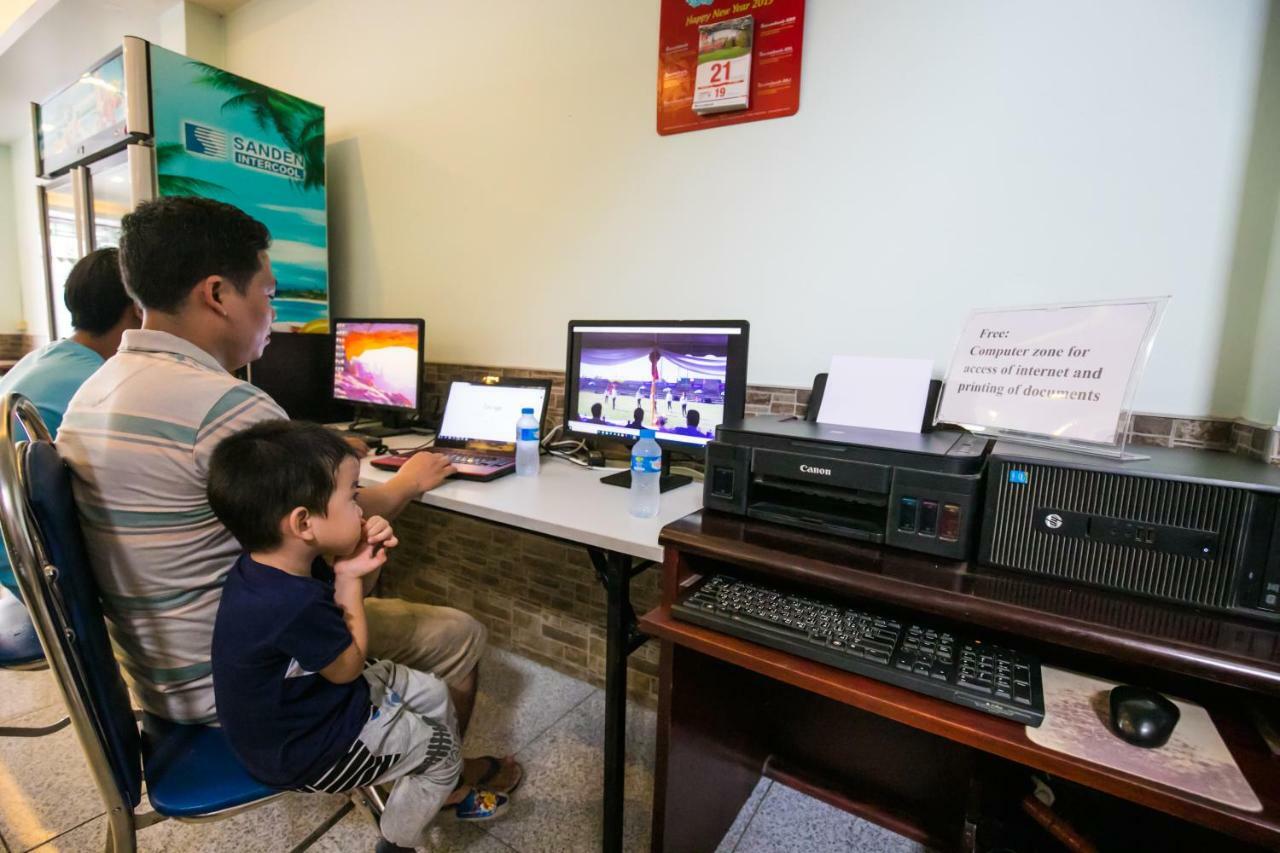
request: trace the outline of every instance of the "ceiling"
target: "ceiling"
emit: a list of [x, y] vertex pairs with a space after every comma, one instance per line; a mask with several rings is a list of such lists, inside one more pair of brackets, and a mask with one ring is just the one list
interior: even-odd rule
[[[11, 143], [30, 134], [29, 102], [42, 101], [70, 83], [96, 61], [120, 45], [123, 35], [133, 35], [162, 44], [162, 15], [177, 8], [182, 0], [0, 0], [0, 144]], [[196, 0], [195, 4], [223, 14], [245, 4], [248, 0]]]
[[247, 4], [251, 0], [193, 0], [194, 3], [222, 15], [226, 15], [238, 8]]
[[49, 8], [54, 4], [57, 0], [0, 0], [0, 53], [2, 53], [36, 21]]

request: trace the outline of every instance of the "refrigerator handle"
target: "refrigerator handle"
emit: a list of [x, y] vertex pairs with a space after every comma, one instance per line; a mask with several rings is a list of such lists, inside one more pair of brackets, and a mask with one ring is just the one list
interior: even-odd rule
[[36, 177], [44, 177], [44, 172], [42, 158], [42, 134], [40, 126], [40, 108], [38, 103], [30, 102], [30, 118], [32, 134], [32, 140], [34, 163], [34, 173]]
[[86, 167], [78, 166], [70, 171], [76, 229], [77, 251], [79, 257], [83, 257], [93, 251], [93, 209], [90, 173]]
[[154, 147], [134, 143], [127, 146], [127, 152], [130, 176], [131, 198], [131, 208], [136, 208], [140, 203], [154, 199], [156, 195], [156, 161]]
[[49, 230], [49, 210], [46, 187], [40, 184], [36, 189], [42, 253], [42, 266], [44, 275], [46, 300], [45, 304], [48, 338], [51, 342], [57, 339], [54, 306], [55, 297], [51, 256], [51, 246]]
[[143, 39], [127, 35], [123, 40], [123, 46], [126, 119], [127, 132], [132, 135], [152, 136], [153, 132], [151, 112], [149, 70], [149, 58], [148, 43]]

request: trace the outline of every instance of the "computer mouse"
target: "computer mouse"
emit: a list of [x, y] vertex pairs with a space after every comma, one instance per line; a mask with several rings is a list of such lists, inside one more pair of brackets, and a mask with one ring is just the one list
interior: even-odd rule
[[1109, 696], [1111, 730], [1122, 739], [1139, 747], [1154, 748], [1164, 745], [1171, 735], [1180, 717], [1180, 712], [1176, 705], [1158, 692], [1144, 687], [1129, 685], [1122, 685], [1111, 689]]
[[390, 448], [385, 444], [381, 444], [375, 447], [373, 451], [376, 456], [381, 456], [389, 454]]

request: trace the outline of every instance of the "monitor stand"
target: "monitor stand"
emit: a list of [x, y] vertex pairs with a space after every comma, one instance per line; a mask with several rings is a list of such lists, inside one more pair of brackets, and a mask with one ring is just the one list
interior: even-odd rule
[[[660, 476], [659, 485], [659, 492], [664, 493], [693, 482], [693, 478], [688, 475], [679, 475], [671, 473], [673, 451], [667, 450], [663, 452], [662, 472]], [[629, 468], [602, 478], [601, 483], [627, 488], [631, 487], [631, 472]]]
[[382, 415], [381, 424], [374, 420], [361, 421], [359, 409], [348, 429], [352, 432], [380, 439], [411, 433], [412, 429], [408, 423], [406, 415], [399, 412], [386, 412]]

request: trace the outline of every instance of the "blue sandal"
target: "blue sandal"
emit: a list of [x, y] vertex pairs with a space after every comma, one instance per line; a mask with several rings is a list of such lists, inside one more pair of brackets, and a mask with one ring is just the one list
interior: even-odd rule
[[504, 794], [498, 793], [485, 788], [473, 787], [468, 792], [465, 798], [455, 805], [446, 807], [446, 810], [453, 810], [458, 821], [479, 822], [487, 821], [497, 817], [505, 810], [509, 802], [509, 797]]

